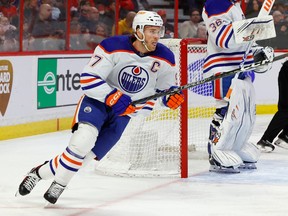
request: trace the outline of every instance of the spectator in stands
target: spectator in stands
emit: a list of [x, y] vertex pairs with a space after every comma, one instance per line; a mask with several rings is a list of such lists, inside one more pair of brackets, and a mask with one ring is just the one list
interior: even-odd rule
[[11, 30], [16, 30], [16, 27], [15, 26], [10, 24], [10, 22], [8, 18], [4, 16], [0, 17], [0, 29], [3, 30], [4, 35], [6, 31]]
[[161, 17], [163, 21], [163, 25], [165, 28], [165, 33], [164, 38], [173, 38], [174, 36], [174, 26], [172, 24], [168, 23], [167, 18], [166, 10], [162, 9], [160, 10], [157, 11], [157, 12]]
[[[131, 34], [133, 33], [132, 24], [134, 18], [136, 14], [136, 12], [132, 11], [131, 11], [127, 13], [126, 18], [123, 19], [118, 22], [118, 31], [117, 35], [126, 35]], [[116, 34], [115, 29], [115, 25], [113, 25], [112, 31], [112, 35], [114, 35]]]
[[138, 4], [137, 0], [120, 0], [120, 19], [125, 19], [129, 11], [138, 11]]
[[106, 11], [100, 12], [100, 19], [99, 17], [100, 22], [104, 23], [107, 27], [108, 32], [108, 36], [111, 36], [112, 34], [112, 28], [114, 24], [115, 20], [115, 4], [114, 0], [109, 0], [109, 5], [103, 9]]
[[204, 24], [199, 24], [197, 31], [197, 38], [201, 38], [202, 39], [207, 40], [207, 35], [208, 37], [207, 32], [207, 30], [205, 24], [203, 23]]
[[30, 34], [32, 31], [32, 29], [36, 19], [39, 12], [38, 0], [29, 0], [28, 1], [24, 1], [24, 18], [28, 25], [28, 28], [27, 30]]
[[200, 11], [197, 9], [195, 8], [191, 11], [190, 16], [190, 20], [184, 21], [180, 26], [179, 30], [179, 34], [180, 38], [197, 38], [197, 30], [200, 22], [202, 23], [204, 22], [201, 22], [202, 18], [201, 19]]
[[286, 21], [284, 15], [279, 11], [277, 10], [272, 13], [272, 14], [274, 21], [275, 28], [277, 37], [275, 37], [270, 39], [259, 41], [258, 43], [263, 46], [271, 46], [275, 49], [288, 49], [287, 39], [288, 37], [288, 22]]
[[52, 20], [59, 20], [61, 13], [60, 9], [56, 6], [56, 0], [42, 0], [42, 4], [48, 4], [50, 5], [52, 10], [51, 17]]
[[[0, 18], [0, 40], [1, 42], [0, 51], [18, 51], [19, 49], [19, 37], [16, 37], [17, 28], [13, 25], [11, 25], [9, 20], [7, 17], [3, 16], [1, 17]], [[17, 36], [19, 35], [18, 33]]]
[[34, 39], [31, 35], [30, 31], [29, 30], [29, 26], [30, 26], [28, 21], [26, 20], [28, 19], [24, 19], [23, 30], [23, 36], [22, 47], [23, 51], [35, 50], [33, 45]]
[[95, 29], [96, 29], [95, 27], [100, 23], [99, 18], [100, 17], [98, 9], [95, 7], [90, 7], [90, 9], [88, 13], [88, 24], [87, 28], [88, 28], [90, 34], [95, 34]]
[[18, 14], [16, 6], [12, 5], [10, 0], [0, 0], [0, 11], [3, 15], [4, 16], [8, 18], [10, 22], [12, 21], [13, 17], [18, 16]]
[[[45, 49], [44, 44], [45, 42], [45, 45], [48, 39], [49, 41], [49, 38], [53, 39], [57, 39], [57, 37], [60, 41], [60, 37], [63, 37], [63, 29], [59, 26], [57, 22], [52, 20], [51, 18], [52, 10], [51, 6], [48, 4], [41, 4], [39, 9], [39, 13], [37, 17], [33, 26], [32, 33], [32, 35], [35, 39], [34, 44], [34, 48], [37, 50], [41, 50]], [[61, 48], [59, 47], [55, 47], [55, 49]], [[55, 40], [52, 41], [56, 42]], [[54, 45], [57, 46], [57, 44]]]
[[179, 7], [184, 9], [183, 10], [183, 11], [185, 15], [190, 15], [190, 12], [194, 9], [196, 8], [197, 9], [201, 12], [202, 12], [202, 8], [203, 10], [205, 0], [179, 0]]
[[18, 35], [19, 35], [17, 30], [15, 29], [10, 29], [6, 31], [4, 35], [4, 42], [2, 46], [1, 47], [1, 51], [6, 52], [14, 52], [19, 51], [19, 42]]
[[79, 13], [79, 18], [78, 20], [81, 26], [81, 32], [85, 32], [88, 31], [89, 27], [88, 28], [89, 24], [89, 15], [91, 8], [92, 7], [88, 4], [87, 3], [89, 3], [87, 0], [86, 3], [84, 1], [81, 2], [84, 4], [80, 4]]
[[99, 43], [103, 40], [108, 37], [107, 26], [105, 24], [101, 23], [100, 23], [96, 26], [95, 33], [96, 34], [91, 35], [91, 37], [89, 43], [89, 48], [93, 50], [94, 50]]
[[258, 0], [251, 0], [247, 3], [246, 16], [245, 14], [246, 18], [250, 18], [257, 17], [259, 13], [259, 12], [262, 4], [263, 3]]
[[83, 43], [82, 44], [80, 39], [81, 31], [81, 26], [77, 20], [72, 20], [70, 24], [70, 42], [69, 46], [70, 50], [81, 50], [81, 46]]
[[152, 8], [148, 1], [146, 0], [137, 0], [138, 6], [137, 10], [135, 7], [136, 12], [137, 11], [142, 10], [152, 10]]

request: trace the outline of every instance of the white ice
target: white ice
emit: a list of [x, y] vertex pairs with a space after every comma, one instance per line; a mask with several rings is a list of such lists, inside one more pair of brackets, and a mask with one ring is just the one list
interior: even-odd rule
[[[208, 162], [204, 160], [189, 160], [189, 179], [174, 178], [144, 178], [114, 177], [95, 174], [93, 162], [74, 177], [56, 204], [52, 206], [45, 206], [43, 195], [52, 181], [40, 181], [36, 188], [28, 195], [24, 197], [15, 197], [14, 195], [25, 174], [33, 167], [62, 152], [66, 146], [70, 137], [70, 131], [64, 131], [47, 134], [10, 140], [0, 142], [1, 173], [0, 182], [0, 216], [95, 216], [219, 216], [283, 216], [288, 215], [288, 151], [278, 148], [272, 153], [263, 153], [257, 165], [259, 169], [251, 171], [243, 171], [239, 174], [220, 174], [208, 172]], [[251, 140], [255, 142], [260, 138], [267, 126], [272, 116], [257, 116], [257, 122]]]

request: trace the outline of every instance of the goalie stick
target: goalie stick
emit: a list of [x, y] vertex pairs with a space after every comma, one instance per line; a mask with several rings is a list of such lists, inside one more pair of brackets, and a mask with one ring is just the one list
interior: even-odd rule
[[[157, 99], [157, 98], [176, 93], [182, 90], [184, 90], [190, 88], [218, 79], [230, 76], [240, 72], [243, 72], [252, 70], [260, 66], [270, 63], [267, 59], [248, 65], [244, 66], [241, 68], [236, 69], [226, 72], [221, 73], [205, 78], [201, 80], [186, 84], [187, 85], [179, 86], [178, 88], [170, 89], [166, 91], [158, 93], [138, 100], [136, 100], [131, 103], [132, 105], [144, 103], [150, 100]], [[287, 53], [277, 56], [274, 58], [273, 62], [276, 61], [280, 60], [286, 57], [288, 57], [288, 51]]]

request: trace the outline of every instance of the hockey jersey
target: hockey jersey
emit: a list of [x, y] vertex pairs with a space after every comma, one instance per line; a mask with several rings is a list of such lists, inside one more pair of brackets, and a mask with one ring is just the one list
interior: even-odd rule
[[208, 33], [207, 50], [207, 56], [204, 62], [203, 70], [205, 78], [220, 72], [225, 72], [233, 70], [239, 67], [242, 62], [244, 65], [253, 63], [253, 57], [252, 50], [247, 51], [248, 47], [249, 47], [248, 43], [244, 44], [236, 44], [232, 26], [232, 22], [245, 19], [244, 15], [242, 11], [239, 3], [231, 3], [230, 0], [207, 0], [204, 7], [202, 14], [203, 19], [206, 25]]
[[[131, 97], [132, 101], [152, 95], [159, 91], [162, 91], [168, 89], [176, 83], [175, 79], [176, 75], [175, 63], [175, 59], [174, 55], [167, 47], [160, 43], [158, 43], [155, 51], [146, 54], [140, 53], [133, 47], [132, 43], [133, 37], [129, 36], [115, 36], [104, 40], [97, 46], [89, 62], [85, 67], [81, 75], [81, 85], [86, 95], [99, 101], [104, 102], [107, 95], [115, 88], [128, 95]], [[140, 111], [147, 110], [152, 110], [156, 100], [146, 102], [145, 104], [136, 105], [136, 110]]]

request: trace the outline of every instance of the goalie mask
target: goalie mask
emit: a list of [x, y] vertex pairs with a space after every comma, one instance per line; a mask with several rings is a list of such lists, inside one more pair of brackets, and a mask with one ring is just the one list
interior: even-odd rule
[[145, 38], [141, 39], [136, 35], [136, 31], [138, 28], [140, 32], [144, 37], [144, 30], [145, 26], [156, 26], [160, 27], [160, 34], [159, 32], [160, 37], [163, 37], [164, 35], [165, 30], [163, 25], [163, 21], [160, 15], [159, 16], [156, 12], [150, 11], [145, 11], [141, 10], [143, 11], [139, 11], [134, 18], [132, 25], [133, 30], [135, 33], [136, 38], [141, 41], [144, 41]]

